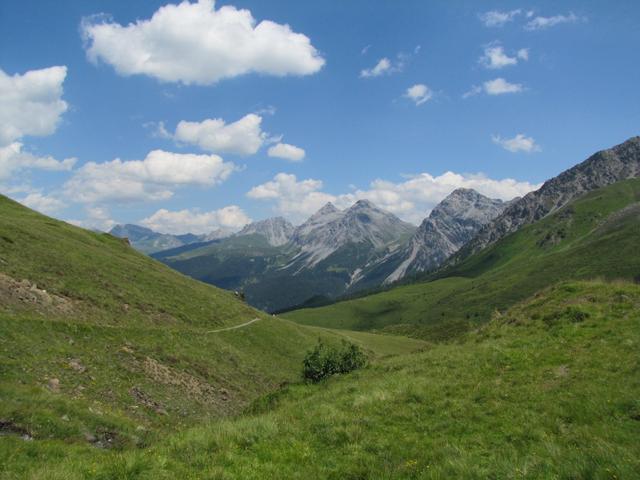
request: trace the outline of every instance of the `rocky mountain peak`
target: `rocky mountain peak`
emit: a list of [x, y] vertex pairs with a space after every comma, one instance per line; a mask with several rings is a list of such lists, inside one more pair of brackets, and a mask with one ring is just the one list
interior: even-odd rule
[[254, 222], [244, 227], [237, 235], [238, 236], [254, 234], [262, 235], [266, 238], [270, 245], [275, 246], [280, 246], [286, 244], [290, 239], [294, 232], [295, 228], [292, 224], [282, 217], [274, 217], [260, 221]]
[[341, 211], [338, 208], [334, 206], [332, 202], [327, 202], [324, 206], [315, 213], [312, 217], [321, 216], [327, 215], [339, 212]]
[[402, 221], [394, 215], [379, 208], [369, 200], [361, 200], [342, 212], [329, 203], [297, 228], [291, 241], [301, 248], [301, 255], [306, 265], [314, 265], [347, 244], [365, 244], [374, 249], [381, 247], [413, 232], [415, 227]]
[[476, 235], [481, 228], [501, 213], [508, 204], [500, 200], [487, 197], [471, 189], [460, 188], [455, 190], [439, 203], [421, 224], [407, 245], [400, 250], [395, 259], [397, 266], [389, 276], [385, 279], [385, 283], [396, 281], [407, 275], [430, 270], [437, 267]]
[[375, 210], [379, 210], [379, 208], [374, 204], [370, 201], [366, 199], [361, 199], [354, 203], [354, 204], [348, 209], [353, 211], [358, 210], [370, 209]]

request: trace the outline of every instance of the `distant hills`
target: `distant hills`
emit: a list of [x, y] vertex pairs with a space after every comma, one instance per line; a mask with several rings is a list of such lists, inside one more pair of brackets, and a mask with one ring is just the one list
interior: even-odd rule
[[216, 240], [230, 236], [233, 232], [229, 230], [222, 229], [218, 229], [204, 235], [197, 235], [189, 233], [180, 235], [175, 235], [155, 232], [151, 229], [133, 224], [120, 224], [113, 227], [109, 232], [111, 235], [122, 238], [126, 238], [134, 248], [146, 254], [150, 254], [191, 244], [211, 241]]

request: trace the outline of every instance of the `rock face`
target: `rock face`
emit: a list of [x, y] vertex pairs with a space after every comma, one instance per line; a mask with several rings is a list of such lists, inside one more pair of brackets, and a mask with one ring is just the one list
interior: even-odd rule
[[432, 210], [430, 214], [422, 223], [409, 242], [398, 253], [396, 257], [402, 259], [400, 264], [383, 282], [389, 283], [400, 279], [407, 275], [430, 270], [437, 267], [475, 236], [480, 229], [503, 212], [508, 204], [500, 200], [488, 198], [471, 189], [460, 189], [454, 191]]
[[544, 183], [541, 188], [512, 203], [503, 213], [483, 228], [474, 239], [469, 242], [451, 262], [454, 263], [490, 245], [525, 225], [530, 224], [557, 210], [582, 194], [619, 181], [640, 176], [640, 137], [636, 136], [617, 146], [596, 153], [586, 160]]
[[314, 266], [348, 244], [360, 245], [365, 249], [378, 249], [408, 236], [414, 231], [415, 227], [401, 220], [394, 215], [377, 207], [371, 202], [367, 200], [360, 200], [347, 210], [340, 211], [331, 203], [327, 204], [296, 229], [292, 238], [292, 243], [301, 249], [292, 263], [301, 261], [307, 268]]
[[270, 245], [275, 246], [281, 246], [287, 243], [291, 238], [294, 232], [295, 228], [293, 225], [282, 217], [276, 217], [252, 223], [244, 227], [241, 231], [237, 233], [237, 236], [256, 234], [264, 236]]

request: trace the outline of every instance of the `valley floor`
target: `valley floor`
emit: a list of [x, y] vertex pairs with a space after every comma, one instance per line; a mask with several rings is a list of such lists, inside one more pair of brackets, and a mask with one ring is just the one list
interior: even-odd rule
[[25, 441], [15, 434], [0, 437], [0, 478], [65, 479], [308, 479], [513, 478], [632, 479], [640, 476], [640, 286], [629, 283], [572, 282], [550, 288], [498, 315], [487, 325], [450, 343], [429, 345], [423, 352], [379, 359], [366, 369], [314, 385], [293, 384], [254, 403], [248, 412], [238, 417], [181, 430], [146, 447], [117, 451], [54, 440]]

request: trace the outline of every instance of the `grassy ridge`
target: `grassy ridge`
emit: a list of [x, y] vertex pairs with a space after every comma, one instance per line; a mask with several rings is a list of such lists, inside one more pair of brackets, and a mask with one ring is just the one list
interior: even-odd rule
[[[0, 434], [25, 434], [40, 440], [51, 438], [73, 443], [117, 447], [148, 444], [169, 431], [209, 419], [236, 414], [260, 396], [299, 379], [303, 354], [322, 336], [327, 342], [340, 342], [345, 333], [302, 326], [264, 314], [235, 299], [233, 295], [184, 276], [132, 249], [124, 242], [109, 235], [90, 232], [40, 215], [0, 196]], [[375, 357], [420, 349], [422, 343], [407, 339], [380, 338], [371, 334], [354, 339]], [[261, 320], [244, 328], [223, 332], [211, 332], [222, 327], [241, 324], [257, 317]]]
[[150, 448], [117, 453], [76, 446], [70, 450], [55, 442], [24, 442], [10, 438], [12, 470], [33, 479], [127, 478], [131, 479], [210, 478], [230, 479], [299, 478], [337, 479], [348, 478], [424, 479], [459, 478], [637, 478], [640, 474], [640, 365], [636, 351], [640, 342], [640, 287], [632, 284], [591, 282], [563, 284], [545, 291], [499, 315], [478, 331], [465, 335], [460, 342], [434, 345], [424, 352], [380, 361], [365, 370], [311, 386], [293, 386], [257, 405], [252, 415], [183, 431]]
[[409, 334], [432, 340], [452, 337], [480, 322], [488, 320], [495, 309], [504, 309], [544, 287], [562, 280], [599, 277], [632, 279], [640, 275], [640, 255], [637, 249], [637, 240], [640, 236], [640, 179], [635, 179], [618, 183], [590, 193], [552, 215], [511, 235], [452, 269], [447, 270], [423, 282], [399, 287], [380, 293], [315, 309], [306, 309], [285, 313], [284, 317], [305, 324], [362, 330], [382, 329], [392, 332]]

